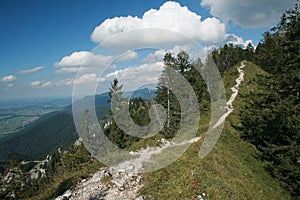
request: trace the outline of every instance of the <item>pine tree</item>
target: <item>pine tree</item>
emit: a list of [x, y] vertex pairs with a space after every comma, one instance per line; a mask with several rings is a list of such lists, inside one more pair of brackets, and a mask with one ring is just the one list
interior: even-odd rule
[[[109, 112], [110, 116], [111, 123], [108, 128], [108, 129], [105, 130], [105, 134], [108, 138], [108, 139], [119, 147], [121, 148], [125, 148], [131, 145], [135, 142], [139, 140], [138, 138], [131, 136], [127, 134], [122, 130], [120, 128], [116, 122], [114, 118], [114, 114], [111, 109]], [[119, 85], [118, 80], [114, 79], [110, 89], [109, 90], [109, 95], [110, 99], [107, 101], [112, 103], [113, 105], [111, 106], [117, 106], [113, 109], [116, 113], [118, 109], [118, 103], [123, 103], [121, 102], [125, 99], [122, 98], [123, 92], [122, 87], [123, 89], [123, 85]]]
[[287, 11], [282, 15], [281, 20], [277, 27], [272, 29], [273, 33], [267, 32], [264, 35], [264, 39], [255, 52], [255, 62], [261, 65], [265, 70], [271, 74], [269, 77], [260, 77], [258, 81], [259, 88], [248, 97], [241, 115], [244, 133], [243, 137], [254, 144], [262, 153], [263, 158], [271, 163], [268, 168], [277, 179], [281, 180], [283, 184], [295, 198], [300, 198], [300, 102], [299, 96], [300, 84], [300, 33], [299, 8], [297, 3], [294, 8]]
[[177, 73], [185, 79], [192, 82], [190, 82], [195, 88], [195, 92], [201, 96], [203, 91], [202, 85], [196, 86], [200, 82], [199, 79], [200, 75], [198, 71], [192, 67], [193, 63], [191, 61], [187, 52], [181, 51], [175, 57], [170, 53], [166, 53], [164, 57], [164, 61], [165, 67], [159, 79], [159, 82], [157, 88], [157, 94], [156, 101], [160, 104], [166, 109], [167, 115], [166, 123], [164, 127], [163, 134], [168, 138], [174, 137], [177, 131], [180, 127], [181, 115], [180, 104], [176, 96], [170, 88], [178, 88], [182, 87], [175, 79], [172, 75], [172, 71]]

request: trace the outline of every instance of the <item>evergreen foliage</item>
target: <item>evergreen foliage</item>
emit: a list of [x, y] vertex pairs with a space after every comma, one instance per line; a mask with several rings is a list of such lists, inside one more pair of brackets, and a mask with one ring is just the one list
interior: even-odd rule
[[[109, 138], [109, 140], [121, 148], [126, 148], [130, 146], [139, 140], [139, 138], [135, 137], [132, 136], [127, 134], [119, 127], [114, 118], [112, 110], [109, 111], [110, 116], [110, 120], [111, 122], [109, 126], [105, 131], [105, 135]], [[148, 114], [149, 106], [142, 98], [133, 98], [135, 99], [129, 101], [129, 111], [134, 121], [139, 125], [147, 125], [149, 122], [149, 118]], [[123, 85], [119, 85], [118, 80], [114, 78], [113, 84], [112, 82], [111, 87], [109, 93], [110, 98], [108, 102], [112, 102], [113, 98], [115, 98], [114, 100], [127, 103], [128, 99], [125, 99], [121, 96], [123, 95], [123, 91], [122, 89]]]
[[264, 70], [271, 74], [267, 76], [260, 77], [258, 81], [260, 87], [253, 91], [246, 101], [241, 115], [244, 133], [243, 137], [255, 145], [262, 153], [262, 157], [269, 162], [268, 168], [273, 175], [280, 180], [283, 184], [295, 198], [300, 198], [300, 102], [300, 27], [299, 8], [297, 3], [294, 8], [287, 11], [282, 15], [281, 20], [277, 27], [272, 29], [273, 33], [267, 32], [264, 35], [264, 39], [256, 49], [254, 62], [262, 66]]
[[187, 80], [192, 87], [198, 99], [199, 104], [199, 108], [203, 110], [207, 110], [209, 106], [209, 96], [207, 91], [207, 87], [205, 83], [198, 70], [202, 68], [203, 64], [200, 59], [194, 61], [190, 60], [188, 53], [184, 51], [181, 51], [175, 56], [170, 53], [166, 53], [164, 57], [164, 61], [165, 67], [159, 79], [157, 90], [156, 102], [163, 106], [166, 110], [167, 114], [167, 118], [166, 123], [162, 132], [163, 135], [168, 138], [172, 138], [176, 135], [177, 131], [180, 127], [181, 115], [181, 109], [180, 104], [176, 96], [170, 88], [170, 86], [179, 88], [183, 87], [170, 75], [172, 70], [177, 72]]

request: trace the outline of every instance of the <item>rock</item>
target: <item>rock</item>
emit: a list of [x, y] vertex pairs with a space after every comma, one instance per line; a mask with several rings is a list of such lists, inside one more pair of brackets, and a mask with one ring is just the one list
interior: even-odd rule
[[16, 197], [14, 193], [13, 193], [9, 196], [13, 199], [17, 198]]
[[5, 176], [3, 180], [7, 183], [10, 183], [12, 181], [14, 174], [10, 172], [8, 172], [6, 176]]
[[146, 200], [146, 197], [142, 195], [142, 196], [137, 197], [135, 200]]
[[112, 180], [111, 182], [115, 184], [118, 188], [123, 188], [124, 184], [125, 183], [121, 180]]
[[67, 192], [66, 190], [62, 196], [69, 198], [72, 194], [71, 190], [67, 190]]
[[162, 138], [161, 141], [161, 143], [165, 146], [169, 146], [170, 144], [170, 142], [166, 139]]
[[204, 193], [200, 194], [202, 195], [198, 195], [196, 199], [199, 200], [206, 200], [206, 194]]
[[42, 179], [44, 177], [46, 177], [46, 170], [42, 168], [39, 169], [39, 170], [41, 174]]
[[71, 190], [68, 190], [64, 192], [64, 194], [56, 198], [55, 200], [66, 200], [70, 198], [72, 194]]

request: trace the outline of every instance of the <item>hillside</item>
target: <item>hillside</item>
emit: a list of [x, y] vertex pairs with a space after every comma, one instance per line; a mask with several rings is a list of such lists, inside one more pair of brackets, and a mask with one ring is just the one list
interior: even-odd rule
[[13, 157], [18, 160], [26, 160], [31, 159], [33, 160], [42, 159], [59, 147], [67, 147], [75, 141], [78, 137], [76, 133], [72, 115], [66, 112], [54, 112], [43, 116], [43, 117], [24, 129], [9, 136], [10, 137], [5, 138], [0, 141], [0, 159], [5, 160], [9, 157]]
[[[17, 160], [39, 160], [43, 159], [48, 155], [49, 155], [58, 148], [66, 149], [72, 144], [73, 144], [78, 137], [74, 123], [72, 113], [72, 106], [69, 106], [64, 109], [60, 111], [53, 112], [43, 116], [38, 120], [21, 130], [15, 133], [10, 134], [0, 140], [0, 160], [5, 160], [8, 158], [13, 158]], [[110, 107], [110, 106], [107, 102], [108, 97], [107, 93], [102, 95], [97, 95], [95, 103], [98, 117], [100, 119], [106, 116]], [[80, 100], [84, 102], [87, 97]]]
[[[209, 155], [202, 159], [197, 155], [205, 137], [205, 133], [199, 132], [203, 137], [197, 137], [190, 141], [192, 144], [184, 154], [179, 159], [169, 166], [153, 172], [143, 174], [143, 162], [147, 161], [152, 156], [158, 155], [160, 157], [162, 152], [170, 148], [175, 148], [181, 144], [171, 143], [158, 137], [151, 139], [143, 139], [131, 147], [135, 155], [141, 156], [113, 167], [100, 169], [91, 179], [79, 182], [64, 194], [69, 198], [74, 199], [102, 198], [107, 199], [134, 199], [137, 195], [141, 199], [187, 199], [185, 200], [195, 199], [291, 199], [287, 191], [281, 186], [279, 182], [270, 175], [266, 169], [267, 163], [263, 162], [259, 157], [259, 152], [253, 145], [241, 139], [241, 126], [240, 115], [245, 99], [249, 95], [251, 90], [255, 90], [257, 87], [256, 79], [260, 76], [269, 76], [261, 68], [247, 61], [243, 69], [245, 76], [239, 87], [238, 94], [233, 103], [233, 111], [229, 105], [228, 109], [233, 112], [227, 117], [222, 134], [217, 144]], [[236, 66], [224, 72], [224, 82], [226, 86], [228, 100], [232, 93], [230, 89], [234, 84], [239, 75]], [[149, 148], [138, 150], [139, 148], [156, 143], [161, 140], [160, 148]]]
[[[43, 116], [38, 120], [18, 132], [12, 133], [3, 138], [0, 139], [0, 160], [5, 160], [8, 158], [13, 158], [20, 161], [23, 160], [40, 160], [51, 154], [58, 148], [66, 149], [78, 139], [72, 115], [72, 104], [60, 111], [53, 112]], [[104, 93], [95, 96], [95, 106], [98, 119], [100, 120], [106, 117], [110, 108], [110, 104], [107, 102], [109, 98], [108, 93]], [[134, 92], [128, 92], [123, 95], [133, 98], [139, 97], [146, 99], [153, 98], [155, 95], [155, 90], [141, 89]], [[73, 106], [85, 106], [94, 98], [90, 96], [87, 96], [74, 103]]]
[[[186, 153], [178, 160], [171, 165], [165, 168], [145, 175], [144, 187], [140, 192], [149, 198], [146, 199], [196, 199], [200, 195], [205, 199], [290, 199], [289, 195], [271, 176], [265, 169], [266, 165], [258, 157], [259, 153], [253, 145], [240, 139], [241, 133], [239, 130], [241, 125], [238, 113], [242, 112], [241, 107], [250, 90], [256, 88], [255, 80], [257, 76], [267, 74], [261, 68], [247, 61], [245, 69], [245, 79], [240, 88], [239, 94], [233, 104], [234, 110], [227, 119], [221, 136], [217, 144], [209, 155], [202, 159], [197, 156], [202, 143], [203, 139], [196, 143], [192, 144]], [[227, 91], [227, 98], [230, 93], [230, 87], [234, 85], [234, 81], [238, 75], [236, 67], [225, 72], [224, 77], [224, 81]]]
[[[130, 172], [133, 161], [129, 163], [123, 163], [113, 168], [102, 168], [96, 172], [102, 165], [96, 162], [91, 162], [90, 156], [82, 146], [72, 146], [68, 153], [59, 156], [59, 161], [54, 154], [52, 161], [44, 166], [48, 175], [46, 179], [40, 178], [29, 182], [37, 181], [48, 185], [47, 187], [35, 185], [36, 189], [41, 191], [30, 199], [53, 198], [64, 193], [72, 199], [113, 197], [126, 197], [125, 199], [133, 199], [128, 197], [139, 196], [143, 196], [147, 199], [187, 199], [185, 200], [195, 199], [291, 199], [287, 191], [282, 188], [278, 182], [265, 169], [267, 165], [259, 157], [259, 153], [253, 145], [241, 139], [241, 128], [240, 113], [243, 112], [241, 108], [250, 91], [257, 89], [257, 83], [255, 80], [260, 76], [269, 75], [259, 67], [249, 62], [248, 61], [243, 69], [245, 76], [239, 88], [239, 93], [233, 103], [233, 112], [227, 117], [223, 131], [219, 140], [212, 152], [202, 159], [197, 155], [205, 137], [202, 131], [206, 124], [201, 124], [201, 128], [199, 134], [204, 136], [201, 138], [195, 138], [186, 152], [176, 161], [172, 164], [162, 169], [141, 175], [142, 168], [134, 168]], [[137, 152], [145, 156], [149, 154], [156, 154], [161, 151], [154, 148], [145, 150], [137, 151], [140, 148], [149, 145], [158, 145], [157, 141], [161, 141], [162, 149], [168, 148], [171, 144], [157, 136], [153, 138], [143, 139], [129, 149]], [[229, 98], [232, 93], [230, 89], [235, 83], [235, 81], [239, 74], [235, 66], [224, 73], [224, 82], [226, 86], [227, 98]], [[23, 193], [17, 194], [26, 197], [31, 193], [35, 194], [34, 190], [28, 188], [28, 194]], [[141, 166], [140, 162], [145, 160], [136, 159], [136, 166]], [[7, 187], [17, 188], [22, 186], [14, 186], [12, 181]], [[205, 117], [200, 121], [207, 121], [208, 114], [201, 114]], [[86, 179], [89, 173], [95, 173], [92, 178]], [[47, 183], [48, 178], [52, 183]], [[16, 194], [15, 189], [11, 191]]]

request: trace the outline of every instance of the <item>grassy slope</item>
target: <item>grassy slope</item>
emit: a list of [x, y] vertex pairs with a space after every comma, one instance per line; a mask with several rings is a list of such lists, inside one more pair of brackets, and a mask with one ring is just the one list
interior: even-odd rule
[[[165, 168], [145, 175], [145, 186], [141, 193], [149, 197], [146, 199], [196, 199], [197, 195], [205, 193], [208, 199], [281, 199], [291, 199], [288, 194], [264, 169], [264, 164], [258, 159], [258, 151], [250, 144], [240, 139], [240, 133], [237, 127], [240, 126], [239, 117], [240, 108], [250, 89], [255, 89], [255, 78], [257, 74], [267, 74], [258, 67], [248, 62], [245, 69], [245, 81], [241, 84], [240, 93], [234, 103], [235, 110], [227, 119], [221, 136], [217, 144], [213, 150], [209, 155], [202, 159], [198, 158], [198, 152], [201, 146], [203, 139], [197, 143], [191, 145], [189, 149], [176, 162]], [[235, 84], [235, 79], [239, 76], [235, 67], [225, 73], [224, 83], [226, 86], [227, 96], [231, 95], [230, 87]]]

